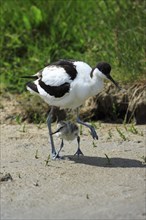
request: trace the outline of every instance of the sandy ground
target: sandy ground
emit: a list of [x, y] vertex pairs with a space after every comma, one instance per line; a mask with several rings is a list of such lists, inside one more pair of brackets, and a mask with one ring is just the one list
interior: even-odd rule
[[[1, 194], [1, 219], [55, 219], [110, 219], [114, 220], [121, 219], [135, 219], [137, 220], [146, 219], [146, 199], [145, 201], [146, 185], [145, 166], [143, 157], [145, 154], [145, 126], [135, 126], [139, 134], [134, 134], [130, 131], [128, 131], [121, 125], [101, 124], [97, 123], [97, 130], [99, 137], [98, 141], [93, 142], [88, 130], [85, 127], [81, 136], [81, 148], [85, 156], [78, 157], [72, 155], [75, 153], [77, 146], [76, 140], [70, 143], [66, 142], [61, 154], [69, 156], [70, 160], [53, 161], [48, 158], [50, 151], [50, 144], [48, 144], [48, 133], [46, 125], [39, 126], [30, 124], [14, 125], [1, 124], [1, 129]], [[55, 143], [58, 149], [60, 140], [55, 137]], [[4, 178], [6, 174], [10, 174], [12, 178], [8, 180]], [[124, 136], [120, 135], [116, 129], [117, 125]], [[108, 156], [109, 160], [105, 157]]]

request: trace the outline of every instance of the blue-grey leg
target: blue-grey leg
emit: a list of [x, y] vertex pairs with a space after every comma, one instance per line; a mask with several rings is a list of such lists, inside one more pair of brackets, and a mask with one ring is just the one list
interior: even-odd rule
[[91, 136], [92, 134], [93, 139], [98, 139], [98, 136], [96, 132], [94, 127], [93, 126], [86, 123], [80, 120], [79, 115], [79, 109], [77, 109], [77, 123], [81, 124], [89, 128], [90, 130]]
[[60, 148], [57, 154], [58, 157], [60, 157], [59, 154], [61, 151], [64, 145], [64, 142], [62, 138]]
[[49, 113], [47, 120], [47, 127], [48, 125], [49, 134], [51, 145], [51, 155], [52, 159], [54, 159], [58, 158], [58, 154], [56, 152], [53, 139], [52, 134], [51, 124], [52, 120], [53, 107], [52, 107]]
[[77, 137], [78, 147], [76, 153], [73, 155], [77, 155], [79, 158], [79, 155], [83, 155], [83, 154], [80, 148], [80, 137], [79, 136]]

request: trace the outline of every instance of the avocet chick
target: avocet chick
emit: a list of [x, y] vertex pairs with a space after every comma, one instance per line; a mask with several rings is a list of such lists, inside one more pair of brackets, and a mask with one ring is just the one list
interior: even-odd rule
[[76, 124], [69, 121], [59, 121], [61, 122], [57, 123], [57, 129], [56, 131], [52, 133], [52, 135], [56, 134], [60, 139], [61, 137], [61, 143], [60, 148], [57, 154], [58, 154], [57, 156], [59, 157], [59, 154], [64, 145], [64, 140], [71, 141], [72, 141], [76, 138], [77, 139], [78, 147], [76, 153], [73, 155], [83, 155], [82, 151], [80, 149], [80, 142], [79, 129], [77, 125]]

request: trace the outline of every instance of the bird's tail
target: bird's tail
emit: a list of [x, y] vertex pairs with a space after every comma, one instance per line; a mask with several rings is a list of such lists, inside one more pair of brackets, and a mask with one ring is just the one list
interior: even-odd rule
[[37, 75], [33, 75], [31, 76], [21, 76], [21, 78], [36, 79], [38, 79], [38, 76]]

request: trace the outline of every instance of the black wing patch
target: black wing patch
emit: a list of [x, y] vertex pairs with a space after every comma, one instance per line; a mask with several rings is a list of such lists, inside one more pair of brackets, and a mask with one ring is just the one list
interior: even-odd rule
[[25, 85], [27, 86], [32, 90], [37, 93], [39, 93], [38, 89], [37, 88], [36, 84], [33, 83], [33, 82], [29, 82]]
[[70, 85], [69, 83], [65, 83], [59, 86], [54, 86], [46, 85], [43, 81], [39, 80], [39, 84], [41, 87], [41, 88], [45, 90], [45, 92], [52, 96], [56, 97], [57, 98], [63, 97], [66, 93], [68, 93], [70, 89]]
[[53, 66], [53, 65], [56, 66], [61, 67], [65, 69], [66, 73], [70, 76], [71, 80], [74, 80], [75, 79], [77, 75], [77, 71], [75, 65], [74, 66], [73, 61], [65, 60], [60, 60], [50, 65]]

